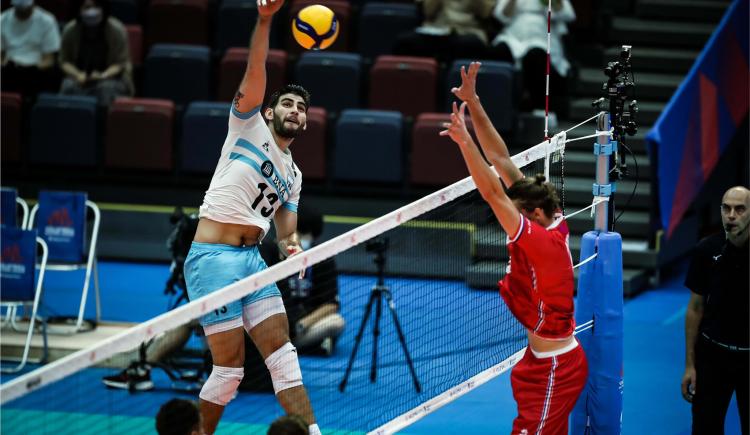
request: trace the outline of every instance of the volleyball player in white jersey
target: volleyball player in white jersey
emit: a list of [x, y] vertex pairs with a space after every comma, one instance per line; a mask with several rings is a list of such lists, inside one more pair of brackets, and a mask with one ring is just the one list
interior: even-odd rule
[[[189, 297], [194, 300], [266, 268], [256, 246], [270, 228], [270, 218], [274, 221], [280, 252], [291, 255], [302, 251], [295, 233], [297, 222], [296, 208], [298, 204], [302, 178], [300, 171], [293, 162], [289, 147], [296, 135], [305, 129], [309, 93], [299, 86], [288, 85], [273, 95], [269, 105], [261, 110], [266, 84], [265, 68], [272, 17], [283, 4], [283, 0], [258, 0], [259, 16], [251, 39], [247, 68], [231, 108], [228, 134], [216, 169], [200, 210], [200, 221], [185, 266]], [[305, 418], [311, 435], [320, 433], [302, 379], [296, 350], [289, 340], [288, 323], [280, 292], [273, 284], [201, 317], [213, 361], [213, 371], [200, 392], [200, 407], [205, 433], [213, 434], [225, 407], [234, 396], [244, 374], [244, 335], [246, 330], [263, 357], [270, 373], [277, 399], [288, 414], [297, 414]]]

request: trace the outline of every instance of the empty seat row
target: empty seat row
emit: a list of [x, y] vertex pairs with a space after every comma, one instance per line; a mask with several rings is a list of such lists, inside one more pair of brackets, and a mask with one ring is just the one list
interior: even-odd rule
[[[411, 183], [422, 185], [446, 185], [467, 175], [460, 153], [448, 138], [438, 135], [443, 123], [449, 121], [449, 114], [420, 114], [413, 126], [410, 165], [404, 164], [409, 155], [404, 139], [404, 118], [400, 112], [356, 109], [344, 110], [333, 128], [329, 127], [325, 109], [313, 106], [308, 112], [308, 129], [293, 143], [292, 152], [306, 179], [311, 181], [331, 179], [336, 181], [399, 184], [405, 180], [404, 168], [408, 165]], [[175, 110], [172, 101], [155, 99], [119, 98], [113, 103], [107, 116], [104, 136], [104, 167], [127, 171], [137, 170], [173, 171], [176, 152], [179, 157], [177, 164], [180, 172], [210, 175], [214, 169], [228, 129], [229, 103], [193, 102], [187, 108], [181, 123], [182, 127], [178, 148], [174, 147]], [[96, 116], [96, 100], [92, 97], [83, 97], [42, 94], [31, 111], [30, 129], [31, 133], [28, 152], [30, 164], [60, 167], [93, 167], [97, 165], [98, 127]], [[4, 123], [19, 112], [15, 109], [5, 110], [16, 97], [3, 94], [3, 130], [20, 130], [20, 126]], [[20, 144], [6, 142], [3, 136], [3, 150], [9, 147], [20, 149]]]
[[[456, 60], [449, 68], [443, 90], [438, 92], [439, 67], [435, 59], [384, 55], [378, 57], [367, 76], [360, 54], [336, 52], [305, 52], [294, 65], [294, 74], [287, 74], [288, 55], [283, 51], [270, 49], [267, 61], [268, 78], [267, 91], [272, 92], [291, 79], [311, 91], [314, 105], [323, 107], [335, 115], [345, 109], [364, 107], [361, 97], [364, 82], [369, 83], [367, 108], [399, 111], [412, 118], [420, 113], [448, 110], [453, 99], [451, 88], [460, 85], [460, 67], [469, 64], [470, 60]], [[143, 97], [170, 99], [180, 106], [196, 100], [210, 100], [213, 92], [211, 79], [210, 54], [207, 47], [169, 44], [158, 44], [151, 49], [147, 57], [144, 72]], [[512, 131], [514, 120], [513, 97], [515, 85], [513, 65], [504, 62], [485, 61], [477, 79], [478, 92], [484, 96], [485, 110], [500, 131]], [[217, 101], [231, 101], [245, 72], [248, 50], [244, 48], [230, 48], [219, 64], [216, 97]], [[438, 106], [438, 100], [446, 101], [442, 107]]]

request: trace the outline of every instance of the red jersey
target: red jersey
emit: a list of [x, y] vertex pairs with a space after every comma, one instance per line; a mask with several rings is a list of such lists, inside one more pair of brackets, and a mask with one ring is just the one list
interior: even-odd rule
[[574, 289], [573, 266], [568, 244], [569, 230], [561, 214], [556, 214], [556, 221], [546, 229], [520, 214], [521, 224], [515, 236], [508, 240], [508, 249], [510, 256], [505, 277], [499, 283], [500, 294], [511, 311], [524, 327], [539, 337], [550, 339], [561, 339], [570, 336], [575, 328], [573, 295]]

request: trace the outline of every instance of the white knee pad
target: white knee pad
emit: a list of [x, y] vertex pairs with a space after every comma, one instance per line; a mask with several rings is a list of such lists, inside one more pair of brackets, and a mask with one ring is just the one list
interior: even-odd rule
[[244, 368], [224, 367], [214, 365], [211, 374], [203, 386], [199, 395], [201, 399], [218, 405], [225, 406], [234, 398], [237, 389], [244, 376]]
[[265, 363], [270, 373], [275, 393], [278, 394], [280, 391], [302, 385], [302, 376], [298, 360], [296, 348], [289, 342], [287, 342], [265, 359]]

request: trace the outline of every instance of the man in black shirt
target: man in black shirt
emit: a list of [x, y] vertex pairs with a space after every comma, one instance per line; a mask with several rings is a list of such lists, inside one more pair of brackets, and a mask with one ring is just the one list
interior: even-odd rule
[[[336, 265], [332, 257], [307, 268], [302, 279], [296, 275], [282, 280], [277, 283], [281, 292], [290, 326], [290, 337], [295, 347], [302, 353], [310, 352], [330, 355], [333, 351], [336, 340], [343, 330], [345, 322], [339, 311], [338, 285]], [[303, 250], [311, 249], [323, 231], [323, 219], [320, 213], [309, 207], [300, 204], [298, 214], [297, 231]], [[274, 243], [261, 244], [261, 253], [269, 267], [281, 260]]]
[[725, 233], [707, 237], [700, 242], [695, 249], [684, 285], [692, 291], [687, 310], [685, 327], [686, 341], [686, 367], [682, 382], [682, 395], [688, 402], [692, 402], [693, 435], [710, 435], [723, 434], [725, 417], [732, 394], [736, 393], [743, 435], [748, 435], [749, 348], [749, 304], [750, 284], [748, 278], [748, 226], [750, 222], [750, 192], [747, 188], [738, 186], [730, 189], [722, 196], [721, 215]]

